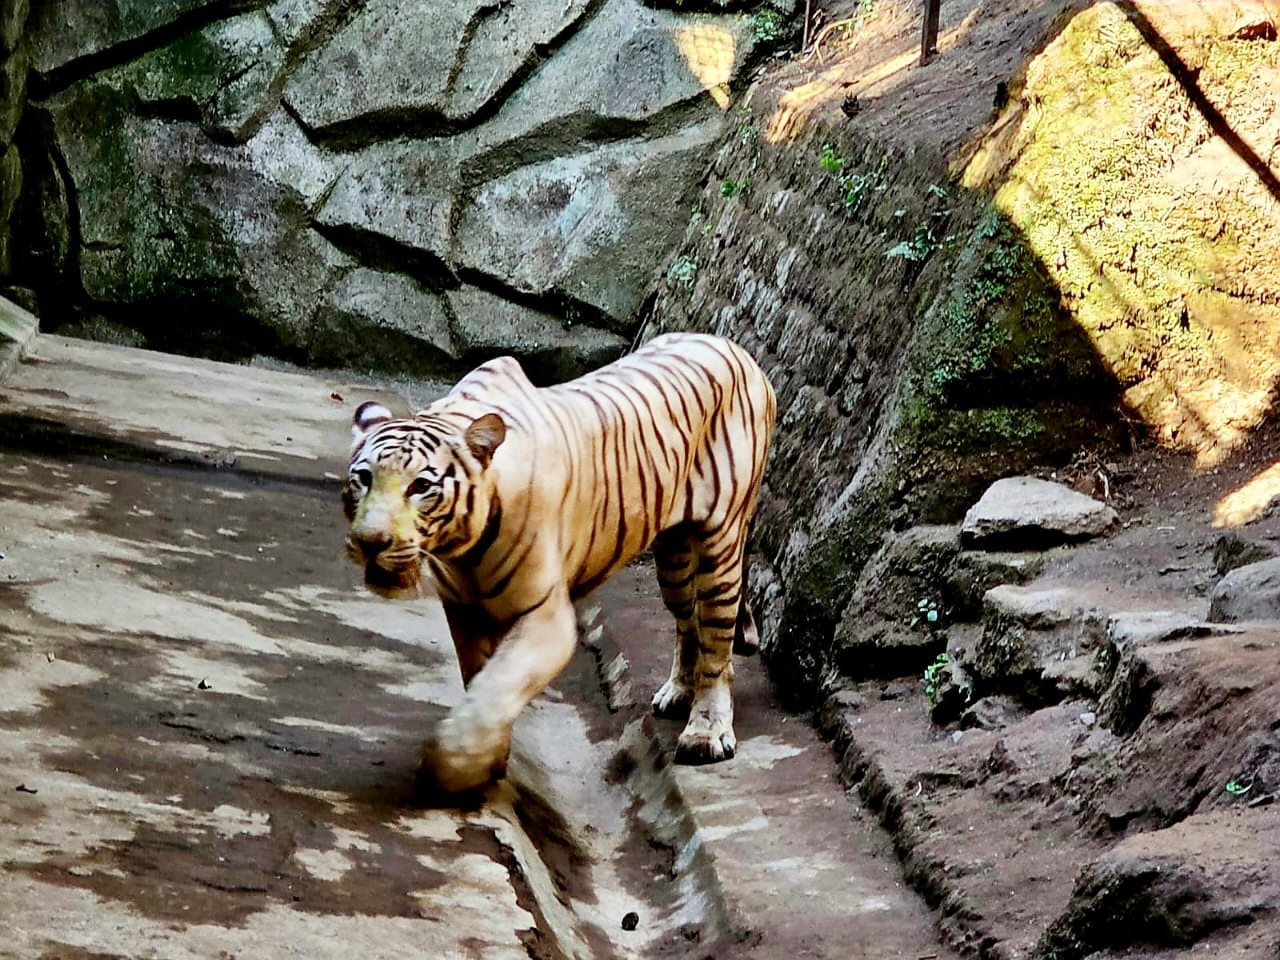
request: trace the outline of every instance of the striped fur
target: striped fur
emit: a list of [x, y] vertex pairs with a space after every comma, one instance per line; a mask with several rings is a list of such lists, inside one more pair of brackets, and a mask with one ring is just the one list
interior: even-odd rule
[[759, 638], [743, 595], [744, 552], [776, 417], [776, 399], [767, 378], [746, 352], [726, 339], [672, 333], [585, 377], [550, 388], [534, 388], [512, 357], [490, 361], [465, 376], [448, 395], [410, 419], [397, 419], [375, 403], [357, 410], [349, 484], [343, 496], [350, 527], [348, 553], [365, 567], [369, 588], [390, 596], [418, 593], [421, 570], [427, 569], [444, 605], [468, 694], [439, 726], [423, 760], [423, 784], [452, 792], [480, 785], [503, 771], [513, 719], [567, 664], [576, 642], [572, 603], [651, 546], [664, 602], [676, 621], [677, 642], [670, 677], [653, 698], [657, 713], [690, 713], [677, 752], [689, 763], [720, 760], [734, 754], [731, 647], [755, 647]]

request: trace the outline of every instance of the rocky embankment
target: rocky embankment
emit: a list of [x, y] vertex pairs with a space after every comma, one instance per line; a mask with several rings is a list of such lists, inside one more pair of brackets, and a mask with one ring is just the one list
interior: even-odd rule
[[824, 732], [833, 739], [844, 775], [890, 830], [910, 881], [939, 909], [942, 928], [954, 945], [983, 958], [1065, 960], [1196, 955], [1246, 960], [1274, 956], [1280, 941], [1280, 818], [1273, 803], [1280, 786], [1280, 665], [1280, 561], [1273, 559], [1276, 523], [1266, 518], [1245, 536], [1215, 532], [1199, 510], [1116, 510], [1062, 485], [1031, 477], [996, 483], [957, 526], [914, 528], [888, 537], [859, 580], [849, 618], [838, 632], [843, 680], [832, 681], [819, 715]]

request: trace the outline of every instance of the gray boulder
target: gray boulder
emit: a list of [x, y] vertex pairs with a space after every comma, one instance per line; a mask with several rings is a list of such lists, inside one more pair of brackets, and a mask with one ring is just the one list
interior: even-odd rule
[[888, 536], [883, 546], [863, 568], [835, 635], [838, 663], [843, 674], [852, 677], [886, 677], [917, 673], [946, 645], [949, 627], [957, 621], [975, 620], [982, 612], [984, 593], [997, 584], [1023, 581], [1039, 570], [1039, 559], [1023, 554], [999, 554], [963, 550], [956, 526], [919, 526]]
[[416, 0], [372, 0], [325, 45], [308, 57], [290, 81], [285, 96], [307, 127], [323, 132], [356, 126], [394, 123], [439, 126], [468, 119], [542, 58], [538, 52], [553, 44], [585, 15], [590, 5], [584, 0], [517, 0], [499, 5], [486, 0], [463, 0], [453, 3], [421, 3]]
[[1234, 569], [1221, 579], [1210, 594], [1210, 608], [1208, 619], [1213, 622], [1230, 623], [1245, 621], [1280, 620], [1280, 558], [1248, 564]]
[[448, 264], [457, 181], [458, 146], [451, 141], [398, 141], [376, 145], [351, 156], [328, 192], [316, 216], [316, 224], [327, 231], [345, 237], [367, 251], [367, 259], [395, 257], [449, 285], [456, 282]]
[[1118, 655], [1122, 655], [1129, 649], [1146, 644], [1162, 643], [1191, 638], [1214, 636], [1232, 632], [1234, 628], [1207, 623], [1184, 611], [1163, 610], [1159, 611], [1127, 611], [1114, 614], [1109, 617], [1107, 625], [1107, 639]]
[[668, 216], [684, 187], [695, 180], [720, 124], [710, 121], [652, 141], [627, 141], [521, 168], [480, 188], [458, 214], [453, 253], [459, 265], [500, 280], [523, 294], [581, 303], [599, 313], [599, 322], [619, 333], [627, 329], [632, 313], [681, 227]]
[[[159, 343], [180, 346], [235, 331], [237, 325], [265, 327], [270, 339], [258, 334], [261, 347], [297, 345], [304, 337], [321, 292], [354, 263], [310, 226], [307, 194], [278, 178], [278, 170], [245, 162], [261, 149], [212, 143], [198, 124], [167, 121], [134, 114], [129, 92], [105, 82], [88, 82], [49, 102], [49, 110], [73, 184], [79, 235], [80, 283], [94, 302], [130, 307]], [[197, 307], [176, 318], [172, 311], [176, 303]]]
[[985, 595], [982, 634], [965, 666], [979, 691], [1006, 691], [1031, 704], [1056, 702], [1067, 696], [1097, 696], [1110, 678], [1107, 630], [1109, 608], [1125, 602], [1102, 585], [1057, 586], [1039, 583], [1028, 586], [1000, 585]]
[[[727, 86], [747, 61], [755, 45], [749, 19], [736, 16], [701, 16], [694, 20], [670, 12], [652, 9], [632, 0], [607, 0], [599, 12], [556, 52], [553, 69], [540, 69], [504, 103], [492, 122], [476, 129], [477, 148], [487, 169], [495, 173], [513, 167], [517, 152], [533, 161], [549, 159], [548, 147], [558, 142], [598, 140], [600, 131], [644, 124], [676, 112], [702, 119], [727, 102]], [[665, 132], [675, 125], [670, 121], [657, 125]]]
[[276, 105], [271, 91], [284, 65], [285, 52], [265, 12], [260, 10], [213, 23], [174, 42], [150, 52], [109, 73], [106, 77], [136, 95], [141, 106], [161, 105], [170, 112], [186, 107], [198, 115], [205, 128], [223, 140], [243, 141]]
[[587, 326], [575, 326], [549, 314], [516, 303], [475, 287], [465, 286], [446, 295], [454, 318], [459, 355], [468, 367], [501, 353], [511, 353], [519, 359], [526, 372], [535, 383], [545, 384], [563, 381], [618, 358], [630, 346], [627, 340], [612, 333]]
[[66, 65], [71, 61], [102, 52], [127, 41], [135, 40], [160, 28], [170, 26], [183, 17], [212, 4], [211, 0], [152, 0], [142, 3], [131, 0], [96, 0], [86, 3], [78, 0], [42, 0], [33, 4], [27, 24], [27, 38], [35, 54], [32, 66], [37, 72], [46, 73]]
[[346, 274], [325, 297], [306, 336], [309, 354], [319, 363], [336, 366], [384, 370], [420, 376], [446, 375], [457, 369], [459, 355], [454, 343], [448, 311], [441, 299], [401, 273], [358, 268]]
[[1041, 548], [1061, 543], [1089, 539], [1103, 534], [1118, 522], [1118, 516], [1112, 508], [1061, 484], [1032, 477], [1012, 477], [995, 481], [965, 516], [961, 530], [963, 539], [967, 544], [986, 547], [997, 546], [1009, 548]]

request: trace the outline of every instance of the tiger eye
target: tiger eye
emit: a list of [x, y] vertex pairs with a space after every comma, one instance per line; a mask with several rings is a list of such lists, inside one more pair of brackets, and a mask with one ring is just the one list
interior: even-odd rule
[[423, 476], [417, 476], [409, 485], [407, 491], [407, 495], [411, 497], [421, 495], [427, 492], [431, 487], [431, 483], [429, 479]]

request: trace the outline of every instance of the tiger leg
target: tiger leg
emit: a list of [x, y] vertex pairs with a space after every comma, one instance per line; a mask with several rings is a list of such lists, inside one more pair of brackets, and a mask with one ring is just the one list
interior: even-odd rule
[[498, 632], [484, 611], [467, 605], [446, 601], [442, 603], [455, 649], [464, 686], [469, 686], [473, 677], [482, 669], [496, 648], [498, 640]]
[[699, 654], [696, 594], [696, 574], [698, 558], [696, 546], [685, 528], [677, 528], [660, 533], [653, 546], [657, 577], [663, 602], [676, 621], [676, 640], [670, 676], [653, 697], [652, 705], [655, 715], [686, 717], [693, 695], [695, 672]]
[[751, 656], [759, 653], [760, 641], [760, 636], [744, 591], [741, 601], [734, 641], [733, 653], [744, 656]]
[[734, 676], [732, 653], [742, 607], [745, 537], [739, 533], [707, 540], [703, 547], [703, 558], [696, 575], [699, 637], [698, 656], [695, 669], [693, 696], [689, 719], [677, 742], [677, 761], [687, 763], [709, 763], [733, 757], [736, 747], [733, 720], [732, 682]]
[[505, 774], [513, 723], [521, 710], [565, 668], [576, 647], [576, 616], [563, 586], [536, 608], [518, 619], [480, 670], [470, 679], [464, 699], [440, 722], [424, 749], [415, 792], [426, 800], [440, 794], [455, 794], [481, 787]]

